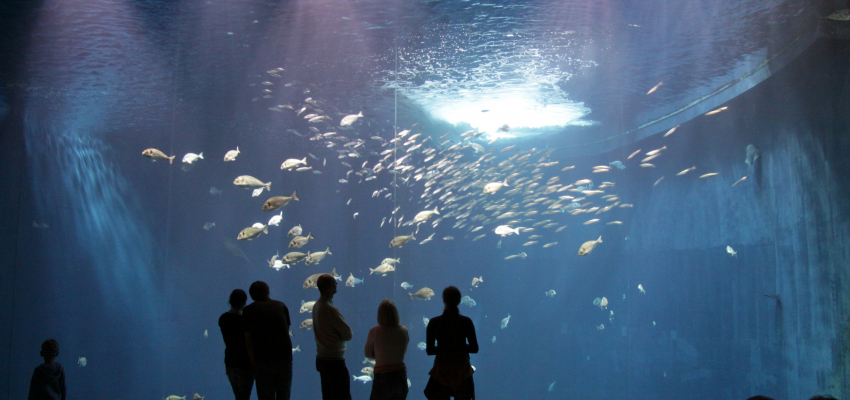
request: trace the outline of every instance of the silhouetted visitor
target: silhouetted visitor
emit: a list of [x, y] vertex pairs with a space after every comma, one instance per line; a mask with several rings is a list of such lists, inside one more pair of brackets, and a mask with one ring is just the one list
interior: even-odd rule
[[830, 395], [817, 395], [812, 397], [808, 400], [837, 400], [836, 398]]
[[55, 360], [59, 353], [59, 345], [57, 341], [53, 339], [48, 339], [42, 343], [40, 355], [44, 358], [44, 363], [40, 365], [34, 370], [30, 386], [28, 397], [29, 400], [66, 400], [66, 395], [65, 376], [63, 367], [58, 363]]
[[262, 400], [288, 400], [290, 396], [292, 379], [292, 352], [291, 341], [289, 336], [290, 318], [288, 309], [284, 303], [269, 298], [269, 287], [265, 282], [257, 281], [249, 287], [249, 293], [254, 302], [243, 309], [243, 317], [246, 345], [256, 381], [257, 399]]
[[351, 400], [349, 376], [344, 357], [346, 342], [352, 339], [353, 333], [340, 312], [333, 304], [332, 299], [337, 290], [337, 282], [331, 275], [323, 274], [317, 280], [317, 286], [320, 292], [320, 297], [315, 303], [312, 311], [313, 329], [317, 347], [316, 369], [320, 372], [322, 395], [322, 400]]
[[406, 399], [408, 392], [406, 369], [404, 358], [409, 341], [408, 329], [401, 325], [398, 311], [393, 301], [385, 299], [379, 305], [377, 316], [378, 325], [370, 329], [365, 346], [365, 356], [375, 359], [374, 376], [370, 400], [402, 400]]
[[458, 400], [475, 399], [473, 377], [473, 370], [470, 363], [469, 354], [478, 352], [479, 348], [473, 323], [468, 317], [460, 315], [458, 307], [461, 300], [461, 291], [452, 285], [443, 290], [442, 296], [445, 307], [443, 314], [431, 319], [426, 329], [426, 351], [428, 355], [436, 355], [433, 367], [429, 373], [430, 379], [424, 391], [426, 397], [431, 400], [446, 400], [452, 397]]
[[775, 400], [772, 398], [760, 395], [756, 395], [749, 398], [746, 400]]
[[234, 289], [230, 295], [229, 302], [231, 309], [221, 315], [218, 322], [225, 345], [225, 359], [226, 373], [232, 387], [236, 400], [249, 400], [254, 382], [254, 376], [246, 344], [242, 313], [247, 300], [247, 294], [242, 289]]

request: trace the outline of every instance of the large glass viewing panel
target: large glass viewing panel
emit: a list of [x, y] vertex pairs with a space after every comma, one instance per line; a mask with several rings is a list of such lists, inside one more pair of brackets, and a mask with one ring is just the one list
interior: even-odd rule
[[[428, 320], [444, 312], [440, 293], [451, 284], [462, 290], [461, 313], [473, 321], [481, 351], [470, 356], [477, 399], [743, 399], [760, 394], [779, 399], [806, 399], [820, 393], [846, 399], [850, 390], [849, 304], [850, 226], [850, 13], [847, 1], [592, 1], [92, 0], [11, 0], [0, 3], [0, 354], [0, 400], [25, 398], [43, 340], [58, 340], [70, 399], [232, 398], [218, 316], [227, 311], [230, 292], [263, 280], [290, 311], [293, 354], [292, 399], [321, 399], [314, 335], [302, 306], [320, 295], [306, 280], [315, 274], [336, 272], [340, 281], [334, 302], [354, 332], [345, 354], [353, 399], [368, 399], [372, 387], [363, 350], [382, 298], [394, 299], [410, 336], [405, 361], [411, 399], [421, 399], [435, 358], [424, 351]], [[285, 195], [284, 205], [264, 212], [264, 202]], [[294, 226], [311, 239], [301, 246], [292, 242]], [[310, 263], [283, 258], [290, 252], [310, 253]], [[246, 188], [241, 175], [261, 181]], [[398, 259], [393, 269], [381, 261]]]

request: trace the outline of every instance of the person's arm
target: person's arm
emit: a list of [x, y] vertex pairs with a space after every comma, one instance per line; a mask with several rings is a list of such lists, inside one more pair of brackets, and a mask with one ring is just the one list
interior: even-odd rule
[[253, 339], [251, 333], [247, 332], [245, 332], [245, 341], [248, 355], [252, 366], [255, 366], [255, 355], [253, 343]]
[[38, 369], [36, 369], [33, 373], [31, 380], [31, 382], [28, 396], [28, 400], [35, 400], [39, 398], [37, 388], [36, 390], [37, 384], [37, 373]]
[[471, 320], [466, 320], [468, 321], [468, 325], [466, 334], [466, 338], [468, 342], [467, 349], [468, 353], [474, 354], [479, 352], [479, 347], [475, 330], [474, 325]]
[[340, 311], [334, 306], [332, 317], [330, 322], [332, 327], [334, 327], [338, 334], [341, 340], [346, 341], [350, 341], [353, 336], [353, 332], [350, 326], [346, 322]]
[[66, 400], [67, 397], [66, 390], [65, 378], [64, 369], [63, 369], [58, 382], [61, 396], [61, 400]]
[[373, 327], [368, 333], [367, 340], [365, 346], [365, 356], [369, 358], [375, 359], [375, 355], [374, 344], [376, 331], [377, 327]]
[[436, 343], [435, 330], [434, 325], [432, 320], [428, 325], [426, 329], [426, 354], [431, 355], [436, 355], [438, 350]]
[[409, 334], [407, 328], [403, 326], [401, 326], [401, 328], [404, 333], [404, 345], [402, 351], [402, 358], [406, 355], [406, 351], [409, 344]]

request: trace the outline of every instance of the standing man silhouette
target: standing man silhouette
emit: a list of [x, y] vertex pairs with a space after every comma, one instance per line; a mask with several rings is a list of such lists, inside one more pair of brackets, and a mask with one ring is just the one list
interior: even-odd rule
[[340, 312], [333, 304], [333, 297], [337, 290], [337, 282], [331, 275], [323, 274], [317, 280], [317, 286], [320, 292], [320, 297], [316, 302], [312, 311], [313, 323], [313, 329], [317, 347], [316, 369], [320, 372], [322, 395], [323, 400], [351, 400], [349, 374], [345, 362], [346, 342], [352, 339], [353, 333]]

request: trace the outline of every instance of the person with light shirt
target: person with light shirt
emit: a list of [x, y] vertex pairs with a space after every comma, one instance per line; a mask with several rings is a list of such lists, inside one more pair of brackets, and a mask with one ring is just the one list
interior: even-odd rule
[[316, 369], [320, 372], [322, 395], [322, 400], [351, 400], [349, 374], [345, 362], [346, 342], [351, 340], [353, 335], [352, 329], [346, 322], [339, 310], [333, 304], [333, 297], [337, 290], [337, 282], [330, 274], [323, 274], [317, 280], [317, 287], [320, 292], [320, 297], [315, 303], [312, 311], [313, 329], [317, 347]]
[[405, 400], [408, 392], [406, 369], [404, 358], [409, 341], [408, 329], [401, 325], [397, 308], [392, 300], [384, 299], [379, 306], [377, 316], [378, 325], [370, 329], [365, 346], [365, 356], [376, 360], [374, 368], [374, 378], [370, 400]]

